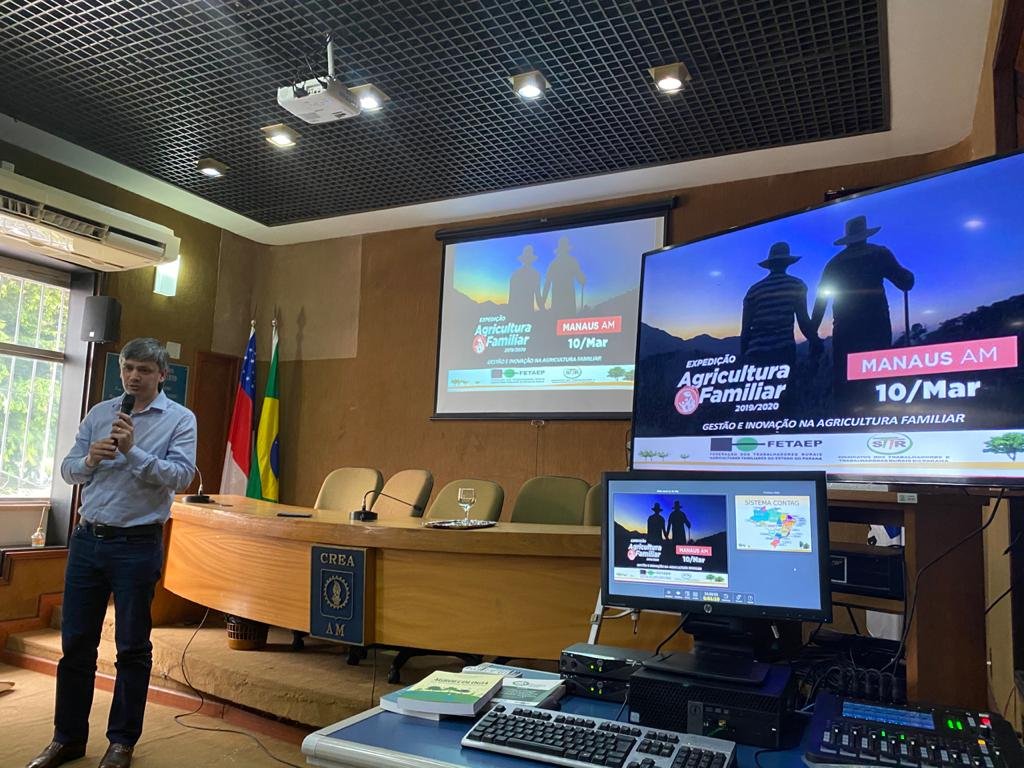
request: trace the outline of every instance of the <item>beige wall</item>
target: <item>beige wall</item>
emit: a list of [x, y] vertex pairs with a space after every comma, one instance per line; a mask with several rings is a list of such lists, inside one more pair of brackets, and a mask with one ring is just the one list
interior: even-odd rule
[[246, 343], [251, 318], [257, 321], [257, 358], [268, 361], [270, 354], [272, 317], [278, 317], [280, 341], [279, 359], [283, 361], [351, 358], [356, 356], [362, 241], [360, 237], [340, 238], [286, 246], [268, 246], [255, 243], [228, 232], [223, 232], [215, 311], [213, 351], [239, 356]]
[[995, 120], [992, 66], [998, 41], [1005, 4], [1005, 0], [993, 0], [984, 64], [980, 76], [979, 88], [972, 132], [969, 138], [971, 149], [970, 160], [989, 156], [995, 153]]
[[222, 230], [220, 238], [219, 260], [214, 311], [214, 323], [211, 350], [216, 352], [238, 356], [242, 356], [247, 342], [250, 322], [253, 318], [254, 307], [253, 290], [255, 268], [265, 260], [269, 253], [269, 246], [256, 243]]

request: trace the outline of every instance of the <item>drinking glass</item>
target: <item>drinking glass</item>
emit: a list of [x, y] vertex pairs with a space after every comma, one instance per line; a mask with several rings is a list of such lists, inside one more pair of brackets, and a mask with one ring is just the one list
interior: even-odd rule
[[470, 521], [469, 512], [471, 508], [476, 502], [476, 494], [474, 488], [460, 487], [457, 494], [457, 502], [464, 512], [464, 516], [463, 523], [468, 525]]

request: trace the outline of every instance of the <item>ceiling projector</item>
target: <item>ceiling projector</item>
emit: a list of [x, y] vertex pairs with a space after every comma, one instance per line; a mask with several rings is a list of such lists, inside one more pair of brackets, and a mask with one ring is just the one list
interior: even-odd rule
[[343, 84], [331, 75], [281, 87], [277, 91], [277, 101], [280, 106], [295, 116], [308, 123], [315, 124], [326, 123], [357, 116], [361, 111], [358, 101]]

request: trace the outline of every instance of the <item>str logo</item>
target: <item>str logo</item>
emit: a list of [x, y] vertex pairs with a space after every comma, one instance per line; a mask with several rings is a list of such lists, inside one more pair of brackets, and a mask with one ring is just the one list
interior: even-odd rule
[[913, 445], [911, 438], [904, 434], [887, 434], [885, 435], [876, 435], [869, 438], [867, 442], [867, 446], [871, 452], [881, 455], [896, 455], [904, 453], [910, 450]]

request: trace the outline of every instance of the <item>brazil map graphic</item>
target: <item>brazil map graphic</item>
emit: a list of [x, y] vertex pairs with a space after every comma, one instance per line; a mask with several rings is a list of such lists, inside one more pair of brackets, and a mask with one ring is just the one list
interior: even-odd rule
[[783, 552], [812, 552], [812, 539], [809, 525], [810, 515], [810, 496], [754, 496], [738, 495], [736, 499], [737, 549]]

